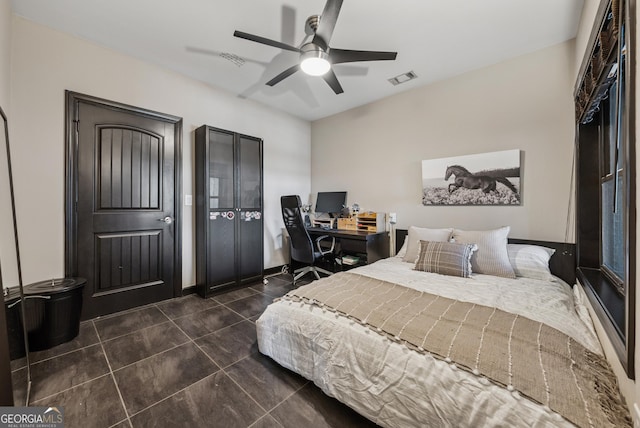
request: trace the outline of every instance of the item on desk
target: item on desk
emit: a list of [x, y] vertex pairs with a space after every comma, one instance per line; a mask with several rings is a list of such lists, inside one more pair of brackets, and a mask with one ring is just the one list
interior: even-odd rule
[[333, 228], [335, 219], [327, 218], [316, 218], [313, 222], [314, 227], [319, 227], [325, 229], [329, 229]]
[[345, 230], [357, 230], [357, 222], [355, 217], [352, 217], [348, 218], [339, 218], [338, 221], [338, 229]]
[[360, 259], [358, 257], [350, 255], [346, 255], [342, 257], [342, 264], [345, 265], [350, 265], [350, 266], [358, 264]]

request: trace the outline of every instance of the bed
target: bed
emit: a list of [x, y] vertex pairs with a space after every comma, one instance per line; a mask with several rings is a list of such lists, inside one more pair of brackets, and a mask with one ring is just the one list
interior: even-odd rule
[[[628, 412], [620, 398], [614, 376], [603, 362], [602, 351], [591, 325], [588, 313], [570, 286], [556, 275], [544, 280], [525, 277], [508, 278], [483, 274], [473, 274], [465, 278], [413, 270], [416, 264], [393, 257], [303, 286], [271, 304], [256, 322], [260, 351], [285, 367], [311, 380], [326, 393], [383, 427], [494, 427], [503, 426], [552, 427], [589, 426], [631, 426]], [[543, 377], [525, 368], [512, 367], [511, 340], [517, 320], [518, 326], [525, 321], [538, 325], [538, 345], [554, 332], [588, 356], [589, 363], [598, 360], [595, 383], [599, 391], [592, 400], [607, 401], [606, 406], [587, 402], [587, 384], [574, 380], [583, 403], [568, 404], [579, 408], [567, 411], [549, 397], [549, 390], [557, 388], [563, 396], [566, 382], [558, 376], [546, 372], [540, 355]], [[414, 334], [424, 338], [422, 343], [410, 337], [408, 325], [430, 326], [416, 317], [437, 316], [435, 301], [447, 308], [445, 314], [454, 306], [463, 305], [464, 323], [474, 327], [473, 317], [480, 311], [490, 313], [488, 320], [475, 323], [483, 326], [479, 345], [469, 346], [476, 338], [462, 340], [464, 328], [449, 328], [442, 334], [454, 334], [448, 347], [431, 340], [437, 329], [444, 324], [440, 315], [427, 331]], [[488, 325], [499, 318], [497, 314], [514, 318], [509, 331], [508, 379], [488, 376], [493, 364], [485, 354], [492, 350], [504, 359], [499, 347], [482, 343]], [[561, 258], [573, 259], [569, 244], [545, 243], [556, 250], [550, 262], [551, 266], [566, 267]], [[544, 378], [543, 396], [537, 395], [527, 389], [527, 379], [534, 383]], [[578, 357], [578, 352], [567, 358], [572, 378], [577, 380]], [[379, 309], [382, 318], [374, 324], [371, 306]], [[571, 281], [572, 268], [555, 270]], [[411, 318], [392, 327], [390, 322], [403, 315]], [[373, 295], [379, 292], [383, 296], [391, 296], [386, 303]], [[471, 347], [468, 358], [461, 355], [464, 347]], [[552, 355], [563, 346], [550, 345]], [[353, 312], [342, 311], [351, 301]], [[356, 313], [367, 306], [367, 316]], [[411, 315], [410, 306], [422, 308]], [[377, 303], [363, 305], [368, 298]], [[479, 366], [481, 350], [484, 366]], [[520, 385], [512, 379], [521, 376]], [[424, 344], [428, 335], [432, 344]], [[517, 241], [528, 245], [532, 241]]]

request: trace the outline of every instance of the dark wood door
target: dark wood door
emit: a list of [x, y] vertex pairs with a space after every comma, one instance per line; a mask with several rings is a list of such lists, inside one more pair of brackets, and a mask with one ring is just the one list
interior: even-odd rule
[[175, 273], [175, 263], [177, 250], [176, 233], [180, 225], [177, 221], [175, 190], [176, 143], [175, 137], [178, 124], [134, 110], [129, 110], [80, 100], [76, 103], [77, 161], [77, 203], [76, 213], [77, 235], [75, 275], [86, 278], [83, 303], [83, 320], [173, 297], [180, 288]]

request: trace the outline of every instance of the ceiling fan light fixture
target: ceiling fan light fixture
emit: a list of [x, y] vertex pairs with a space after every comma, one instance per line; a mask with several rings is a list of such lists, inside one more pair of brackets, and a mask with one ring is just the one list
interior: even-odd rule
[[320, 76], [325, 74], [331, 69], [331, 64], [328, 59], [328, 55], [320, 49], [314, 49], [302, 53], [300, 59], [301, 59], [300, 66], [303, 72], [312, 76]]

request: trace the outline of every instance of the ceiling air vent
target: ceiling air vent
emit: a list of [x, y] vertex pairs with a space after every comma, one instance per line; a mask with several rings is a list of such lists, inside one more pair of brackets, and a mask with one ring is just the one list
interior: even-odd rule
[[231, 53], [221, 52], [219, 55], [220, 57], [229, 61], [238, 67], [242, 67], [245, 63], [246, 61], [242, 58], [237, 55]]
[[413, 70], [408, 72], [404, 73], [389, 79], [388, 80], [389, 82], [395, 86], [409, 81], [414, 79], [418, 77]]

